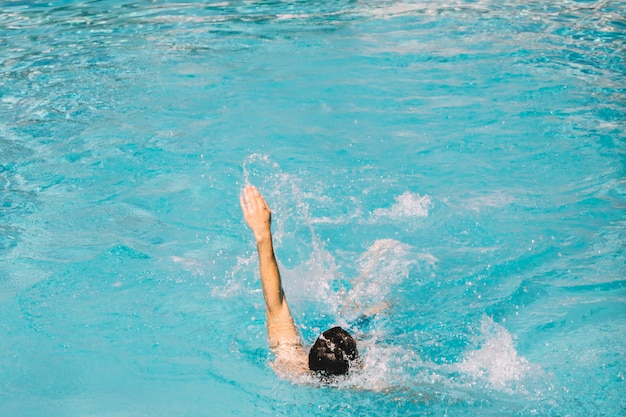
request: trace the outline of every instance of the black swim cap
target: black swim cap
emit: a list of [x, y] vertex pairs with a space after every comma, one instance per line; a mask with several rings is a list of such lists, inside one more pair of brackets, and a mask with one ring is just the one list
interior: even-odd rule
[[309, 353], [309, 369], [324, 375], [339, 375], [346, 374], [349, 369], [350, 362], [356, 359], [358, 355], [357, 347], [355, 341], [349, 333], [340, 327], [335, 327], [326, 331], [319, 336]]

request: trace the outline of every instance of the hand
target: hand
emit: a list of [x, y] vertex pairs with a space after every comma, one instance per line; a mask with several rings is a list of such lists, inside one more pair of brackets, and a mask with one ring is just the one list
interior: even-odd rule
[[245, 187], [240, 198], [240, 202], [245, 221], [253, 232], [257, 241], [257, 242], [266, 238], [271, 238], [271, 212], [269, 207], [259, 192], [257, 188], [251, 185]]

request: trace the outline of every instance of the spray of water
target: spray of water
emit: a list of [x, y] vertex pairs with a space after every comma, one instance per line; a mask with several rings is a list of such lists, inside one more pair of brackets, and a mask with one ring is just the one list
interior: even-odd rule
[[[361, 355], [360, 361], [348, 377], [334, 381], [339, 388], [361, 389], [390, 392], [397, 391], [414, 398], [431, 399], [444, 389], [448, 397], [458, 394], [457, 400], [473, 387], [480, 386], [501, 392], [510, 392], [519, 388], [532, 369], [528, 361], [517, 353], [512, 336], [506, 329], [486, 316], [481, 323], [480, 334], [457, 364], [437, 364], [422, 360], [414, 347], [395, 344], [392, 332], [387, 327], [392, 318], [394, 292], [404, 285], [412, 271], [432, 270], [438, 261], [433, 254], [417, 252], [411, 245], [392, 239], [378, 239], [352, 261], [356, 264], [357, 277], [345, 277], [340, 272], [341, 255], [330, 252], [315, 231], [315, 225], [328, 222], [339, 224], [351, 216], [319, 221], [312, 215], [309, 203], [327, 198], [319, 192], [312, 194], [303, 192], [299, 178], [282, 172], [279, 165], [266, 155], [253, 154], [243, 162], [243, 182], [258, 185], [272, 202], [272, 208], [275, 214], [275, 240], [284, 247], [302, 246], [304, 253], [293, 252], [297, 259], [291, 261], [292, 265], [281, 264], [285, 288], [291, 302], [318, 305], [333, 323], [349, 328], [357, 338]], [[428, 216], [432, 203], [429, 196], [406, 192], [396, 198], [393, 206], [372, 210], [369, 221], [379, 222], [408, 220]], [[254, 255], [239, 258], [230, 276], [236, 282], [235, 276], [252, 274], [257, 267]], [[317, 383], [314, 378], [293, 377], [295, 382], [313, 384]], [[301, 327], [307, 329], [306, 317]], [[307, 232], [304, 242], [302, 236], [303, 230]], [[224, 297], [225, 292], [217, 291]]]

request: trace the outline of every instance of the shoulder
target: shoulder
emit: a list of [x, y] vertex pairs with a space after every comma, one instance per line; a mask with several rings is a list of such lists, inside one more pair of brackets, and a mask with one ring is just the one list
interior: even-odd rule
[[288, 378], [309, 375], [310, 373], [308, 365], [308, 356], [300, 343], [291, 343], [283, 342], [272, 347], [272, 351], [274, 355], [274, 360], [272, 364], [272, 367], [277, 374]]

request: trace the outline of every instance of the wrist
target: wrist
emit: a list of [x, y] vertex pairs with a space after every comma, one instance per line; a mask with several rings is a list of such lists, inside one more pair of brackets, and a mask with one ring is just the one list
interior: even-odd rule
[[268, 229], [268, 231], [261, 232], [259, 233], [255, 233], [255, 237], [257, 244], [267, 243], [271, 243], [272, 239], [271, 233]]

